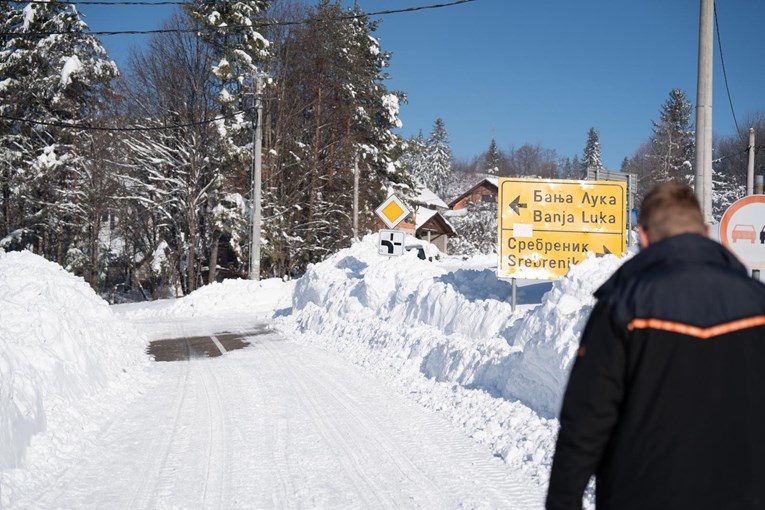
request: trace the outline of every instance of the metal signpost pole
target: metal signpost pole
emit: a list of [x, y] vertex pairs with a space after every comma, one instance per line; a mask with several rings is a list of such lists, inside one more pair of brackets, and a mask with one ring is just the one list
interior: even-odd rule
[[516, 292], [517, 287], [516, 278], [512, 278], [511, 280], [512, 284], [511, 299], [511, 311], [515, 313], [517, 303], [517, 299]]

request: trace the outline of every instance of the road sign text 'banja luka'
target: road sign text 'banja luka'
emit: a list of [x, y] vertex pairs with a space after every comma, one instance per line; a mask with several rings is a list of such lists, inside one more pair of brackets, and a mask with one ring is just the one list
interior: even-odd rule
[[626, 249], [627, 222], [626, 199], [626, 184], [621, 182], [507, 178], [500, 178], [499, 183], [498, 210], [498, 231], [499, 253], [498, 276], [504, 278], [555, 279], [566, 274], [570, 265], [580, 262], [590, 252], [600, 255], [611, 254], [621, 255]]

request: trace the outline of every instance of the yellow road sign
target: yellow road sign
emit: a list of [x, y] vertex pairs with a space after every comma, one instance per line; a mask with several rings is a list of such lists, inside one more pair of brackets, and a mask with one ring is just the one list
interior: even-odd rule
[[375, 211], [375, 212], [391, 230], [392, 229], [407, 217], [411, 212], [403, 202], [394, 195], [390, 195]]
[[626, 249], [626, 227], [627, 223], [626, 198], [626, 184], [621, 182], [556, 180], [501, 178], [499, 182], [498, 214], [499, 238], [499, 253], [498, 276], [506, 278], [554, 279], [565, 274], [571, 264], [578, 263], [590, 252], [601, 255], [610, 253], [621, 255]]

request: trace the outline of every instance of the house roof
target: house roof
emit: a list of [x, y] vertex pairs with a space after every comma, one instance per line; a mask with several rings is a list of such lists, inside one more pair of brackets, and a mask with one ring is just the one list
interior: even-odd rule
[[499, 178], [495, 177], [488, 177], [483, 179], [473, 186], [471, 188], [454, 199], [448, 204], [448, 207], [451, 208], [460, 201], [467, 196], [471, 194], [478, 188], [484, 186], [491, 188], [498, 192], [498, 184]]
[[445, 202], [432, 191], [424, 186], [420, 186], [418, 189], [418, 195], [414, 199], [414, 203], [419, 205], [423, 205], [429, 207], [443, 208], [446, 209], [449, 207]]
[[418, 207], [415, 214], [416, 220], [416, 232], [420, 233], [421, 230], [426, 231], [431, 231], [453, 236], [457, 235], [456, 230], [452, 224], [441, 215], [438, 211], [424, 207]]

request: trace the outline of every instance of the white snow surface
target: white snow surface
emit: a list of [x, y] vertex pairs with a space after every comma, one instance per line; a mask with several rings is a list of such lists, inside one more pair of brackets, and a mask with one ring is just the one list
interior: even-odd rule
[[76, 74], [83, 69], [83, 65], [78, 56], [76, 55], [72, 55], [66, 59], [61, 72], [61, 76], [60, 83], [62, 88], [66, 88], [70, 84], [72, 80], [72, 75]]
[[23, 465], [26, 449], [37, 435], [46, 432], [43, 449], [50, 456], [60, 455], [69, 448], [68, 439], [72, 434], [82, 434], [87, 418], [80, 415], [79, 405], [117, 388], [124, 390], [124, 399], [129, 400], [131, 392], [127, 390], [141, 365], [149, 361], [144, 352], [146, 340], [127, 324], [116, 318], [106, 302], [99, 298], [83, 280], [68, 273], [58, 265], [27, 252], [0, 252], [0, 470]]
[[[444, 413], [469, 435], [488, 446], [509, 464], [528, 472], [543, 486], [546, 482], [558, 427], [556, 418], [567, 378], [585, 322], [594, 302], [592, 294], [624, 261], [614, 256], [589, 257], [557, 282], [528, 282], [518, 290], [520, 305], [513, 314], [510, 302], [511, 283], [497, 279], [494, 268], [458, 269], [453, 259], [436, 264], [417, 259], [413, 251], [399, 258], [381, 258], [377, 253], [374, 235], [314, 266], [296, 284], [291, 312], [280, 323], [303, 334], [305, 340], [333, 351], [374, 372], [425, 406]], [[541, 289], [550, 290], [539, 300]]]
[[[0, 254], [0, 424], [0, 506], [29, 499], [37, 487], [47, 486], [53, 473], [86, 449], [89, 433], [128, 408], [134, 399], [146, 400], [147, 387], [169, 384], [175, 372], [148, 368], [144, 351], [148, 337], [165, 338], [196, 325], [193, 334], [245, 328], [242, 321], [269, 321], [285, 336], [310, 349], [356, 365], [380, 385], [445, 418], [528, 480], [530, 494], [538, 494], [546, 486], [558, 423], [556, 418], [563, 390], [584, 324], [593, 304], [592, 292], [624, 261], [615, 257], [588, 258], [557, 282], [521, 281], [518, 289], [519, 305], [514, 313], [510, 304], [511, 283], [496, 278], [496, 257], [480, 257], [467, 260], [448, 257], [434, 263], [417, 259], [414, 251], [393, 259], [377, 254], [377, 235], [371, 235], [310, 268], [302, 278], [288, 283], [278, 279], [261, 281], [231, 280], [207, 286], [183, 298], [109, 307], [82, 281], [55, 265], [29, 253]], [[209, 381], [213, 375], [195, 364], [185, 373]], [[260, 342], [253, 347], [275, 355], [275, 348]], [[174, 396], [172, 406], [191, 396], [185, 391]], [[238, 355], [238, 371], [251, 361]], [[152, 495], [138, 490], [139, 499]]]

